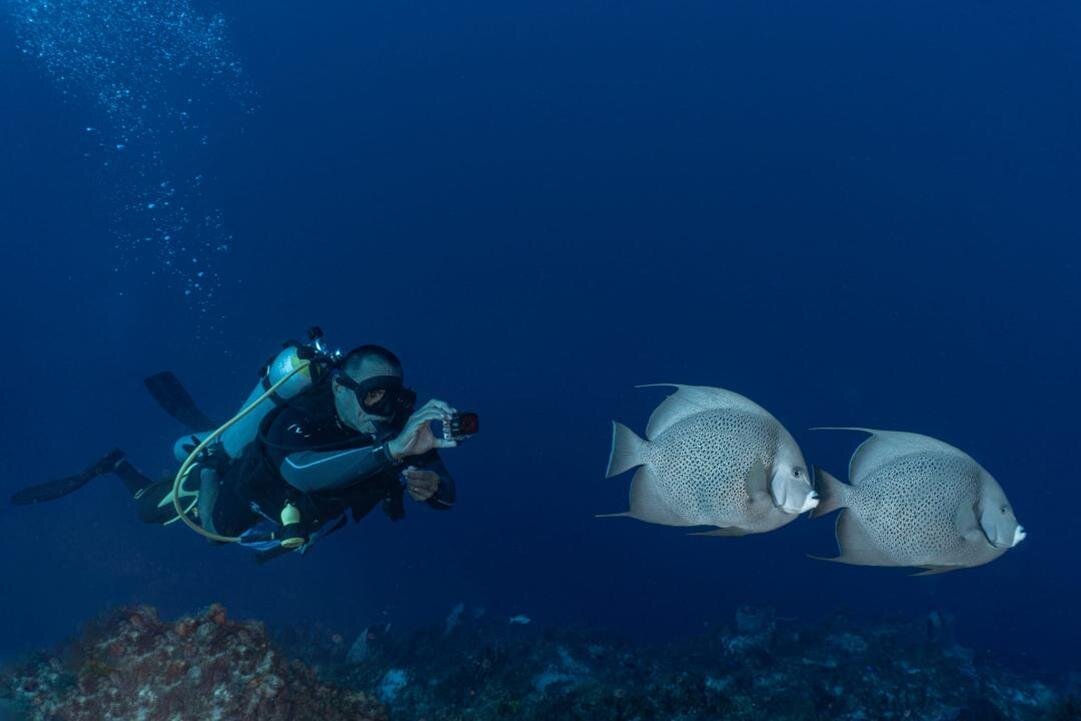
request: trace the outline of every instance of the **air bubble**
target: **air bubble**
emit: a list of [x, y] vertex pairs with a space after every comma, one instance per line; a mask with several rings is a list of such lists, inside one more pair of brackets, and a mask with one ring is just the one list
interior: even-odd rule
[[193, 293], [193, 268], [170, 263], [180, 237], [201, 256], [219, 249], [229, 238], [220, 210], [203, 193], [204, 178], [197, 168], [175, 185], [176, 168], [190, 169], [195, 150], [214, 142], [223, 131], [232, 132], [239, 121], [251, 113], [253, 94], [240, 63], [228, 44], [224, 17], [204, 15], [192, 9], [191, 0], [11, 0], [5, 5], [12, 19], [20, 52], [38, 64], [75, 111], [87, 115], [77, 126], [95, 139], [91, 154], [104, 177], [101, 185], [114, 203], [114, 229], [121, 246], [119, 268], [131, 268], [137, 259], [153, 260], [196, 307], [204, 310], [220, 280], [212, 271]]

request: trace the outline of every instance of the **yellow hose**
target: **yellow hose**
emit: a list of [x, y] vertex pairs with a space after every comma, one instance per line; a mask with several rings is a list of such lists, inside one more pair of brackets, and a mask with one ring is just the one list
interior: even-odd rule
[[172, 502], [178, 517], [191, 529], [210, 540], [223, 543], [238, 543], [242, 538], [220, 535], [206, 529], [188, 517], [180, 502], [180, 492], [183, 481], [189, 472], [196, 459], [204, 449], [217, 440], [223, 433], [250, 413], [261, 403], [272, 395], [286, 382], [299, 373], [309, 368], [311, 362], [306, 360], [268, 388], [265, 392], [200, 442], [181, 465], [174, 480], [172, 491]]

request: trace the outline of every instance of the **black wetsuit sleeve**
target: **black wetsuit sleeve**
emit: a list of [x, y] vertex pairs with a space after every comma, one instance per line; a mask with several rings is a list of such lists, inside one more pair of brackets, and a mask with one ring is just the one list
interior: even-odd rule
[[430, 507], [437, 510], [448, 510], [454, 506], [456, 499], [456, 490], [454, 480], [437, 452], [432, 451], [418, 458], [415, 463], [411, 464], [424, 469], [436, 472], [440, 477], [440, 483], [436, 494], [425, 502]]
[[361, 482], [385, 472], [394, 466], [383, 445], [328, 451], [298, 451], [286, 455], [280, 465], [279, 470], [285, 481], [302, 492], [309, 493], [339, 489]]

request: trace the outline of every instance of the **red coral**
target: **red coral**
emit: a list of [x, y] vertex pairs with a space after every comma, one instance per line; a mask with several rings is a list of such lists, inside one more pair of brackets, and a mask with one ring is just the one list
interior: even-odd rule
[[225, 625], [227, 620], [225, 608], [219, 604], [213, 604], [207, 611], [206, 616], [216, 624], [220, 626]]
[[154, 609], [142, 607], [124, 609], [91, 626], [85, 637], [61, 654], [67, 661], [62, 665], [58, 656], [19, 670], [4, 684], [27, 709], [30, 721], [99, 721], [106, 718], [193, 719], [217, 718], [227, 721], [378, 721], [386, 718], [380, 705], [364, 695], [321, 684], [312, 671], [301, 663], [288, 660], [272, 647], [261, 624], [230, 621], [223, 606], [214, 605], [201, 615], [162, 623]]

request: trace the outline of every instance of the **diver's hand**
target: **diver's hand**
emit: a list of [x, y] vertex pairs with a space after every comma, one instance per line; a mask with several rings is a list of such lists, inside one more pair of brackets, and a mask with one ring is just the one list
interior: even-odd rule
[[439, 474], [433, 471], [420, 469], [410, 466], [403, 471], [402, 476], [406, 483], [406, 488], [410, 496], [416, 501], [426, 501], [433, 497], [439, 488], [440, 480]]
[[395, 460], [411, 456], [422, 455], [434, 449], [456, 447], [456, 441], [435, 437], [430, 424], [434, 421], [446, 421], [457, 411], [444, 402], [433, 399], [411, 415], [400, 434], [395, 438], [387, 442], [387, 450]]

